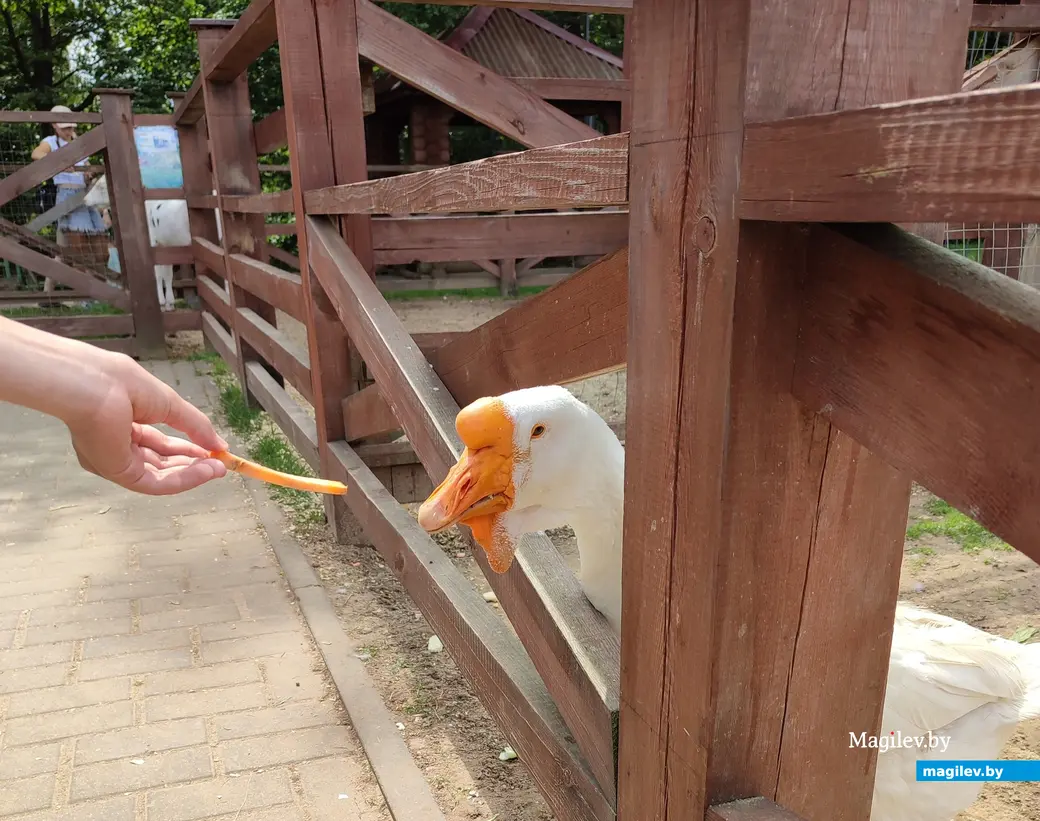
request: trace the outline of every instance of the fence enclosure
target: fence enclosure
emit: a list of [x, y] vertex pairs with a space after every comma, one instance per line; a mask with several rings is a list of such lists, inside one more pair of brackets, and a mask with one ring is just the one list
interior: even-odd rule
[[[350, 486], [327, 510], [338, 528], [347, 504], [506, 734], [560, 821], [853, 819], [869, 818], [875, 751], [848, 748], [849, 727], [874, 732], [880, 721], [911, 478], [915, 479], [1033, 558], [1039, 557], [1035, 470], [1040, 301], [1038, 291], [887, 223], [911, 224], [920, 235], [969, 242], [964, 224], [1028, 226], [1040, 221], [1034, 132], [1040, 121], [1040, 85], [964, 92], [965, 48], [971, 28], [1040, 29], [1036, 8], [1007, 22], [955, 0], [874, 0], [868, 15], [842, 0], [800, 0], [779, 5], [726, 0], [606, 0], [525, 4], [627, 14], [625, 72], [631, 87], [620, 134], [601, 135], [521, 84], [495, 75], [366, 0], [255, 0], [238, 21], [196, 20], [201, 72], [176, 106], [203, 334], [315, 470]], [[504, 632], [472, 586], [398, 502], [422, 499], [462, 452], [453, 421], [461, 405], [481, 396], [538, 384], [565, 383], [627, 367], [624, 631], [620, 644], [545, 536], [528, 537], [509, 574], [490, 573], [482, 549], [473, 550], [516, 633]], [[492, 259], [596, 254], [597, 262], [471, 332], [410, 337], [373, 280], [377, 263], [415, 257]], [[393, 177], [367, 178], [363, 60], [526, 146], [522, 152]], [[278, 41], [285, 107], [253, 123], [246, 69]], [[291, 190], [262, 192], [259, 157], [282, 144], [290, 150]], [[299, 249], [294, 271], [278, 266], [268, 235], [295, 230]], [[280, 313], [304, 323], [306, 347], [288, 334]], [[289, 213], [293, 224], [265, 225], [264, 213]], [[810, 53], [799, 47], [809, 30], [819, 42]]]
[[[0, 181], [0, 253], [6, 282], [15, 287], [0, 291], [0, 303], [20, 321], [65, 336], [82, 338], [96, 345], [143, 358], [166, 357], [165, 333], [202, 328], [200, 311], [188, 309], [161, 312], [153, 265], [192, 263], [191, 248], [152, 248], [149, 239], [145, 200], [182, 198], [179, 189], [144, 189], [133, 134], [134, 125], [173, 125], [170, 115], [133, 115], [131, 93], [117, 89], [96, 89], [101, 102], [101, 113], [78, 114], [14, 111], [0, 111], [0, 146], [6, 175]], [[78, 235], [70, 231], [51, 239], [57, 220], [84, 202], [82, 192], [57, 203], [44, 186], [57, 174], [92, 156], [102, 161], [74, 169], [106, 174], [111, 204], [113, 246], [118, 252], [119, 272], [109, 268], [109, 239], [107, 234]], [[71, 122], [92, 126], [66, 145], [33, 162], [28, 155], [39, 141], [36, 123]], [[83, 310], [39, 311], [36, 306], [58, 306], [83, 299], [94, 302]], [[39, 277], [58, 286], [51, 290], [40, 290]], [[178, 288], [192, 288], [192, 278], [174, 282]]]

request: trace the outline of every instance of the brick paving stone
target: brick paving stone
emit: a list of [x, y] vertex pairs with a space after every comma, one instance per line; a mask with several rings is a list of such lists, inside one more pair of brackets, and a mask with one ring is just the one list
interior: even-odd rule
[[[132, 495], [81, 470], [62, 424], [6, 404], [0, 407], [0, 452], [5, 460], [5, 482], [0, 483], [0, 504], [7, 512], [0, 526], [0, 821], [337, 821], [388, 821], [387, 811], [323, 664], [238, 477], [171, 498]], [[189, 363], [161, 363], [157, 370], [201, 398], [209, 395]]]

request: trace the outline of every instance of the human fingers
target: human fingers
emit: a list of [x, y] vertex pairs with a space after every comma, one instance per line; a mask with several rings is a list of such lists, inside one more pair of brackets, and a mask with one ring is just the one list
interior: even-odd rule
[[197, 458], [206, 458], [210, 451], [188, 440], [178, 437], [169, 436], [151, 425], [144, 425], [137, 423], [132, 424], [131, 439], [134, 444], [151, 450], [165, 456], [185, 456]]
[[218, 469], [224, 467], [212, 459], [196, 460], [190, 465], [160, 468], [143, 462], [143, 469], [131, 484], [126, 485], [130, 490], [149, 495], [170, 495], [184, 492], [195, 488], [223, 475]]
[[178, 395], [174, 390], [129, 357], [118, 359], [118, 377], [124, 384], [133, 407], [133, 420], [138, 423], [155, 424], [166, 424], [186, 434], [194, 443], [208, 450], [228, 450], [228, 444], [216, 431], [210, 419], [199, 409]]

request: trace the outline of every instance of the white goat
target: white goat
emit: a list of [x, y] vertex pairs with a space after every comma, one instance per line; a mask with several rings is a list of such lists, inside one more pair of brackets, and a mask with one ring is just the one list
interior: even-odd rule
[[[184, 199], [150, 200], [145, 201], [151, 247], [179, 247], [191, 245], [187, 203]], [[155, 275], [160, 306], [164, 312], [174, 309], [173, 271], [175, 266], [155, 264]], [[109, 193], [105, 174], [101, 175], [90, 188], [84, 198], [84, 204], [100, 209], [110, 207]], [[222, 240], [222, 221], [219, 211], [214, 209], [217, 224], [218, 240]]]

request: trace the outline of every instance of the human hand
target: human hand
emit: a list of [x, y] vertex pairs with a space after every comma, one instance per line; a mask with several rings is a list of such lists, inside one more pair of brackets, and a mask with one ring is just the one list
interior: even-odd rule
[[[88, 378], [94, 382], [94, 401], [69, 407], [59, 415], [70, 430], [73, 446], [81, 466], [90, 472], [135, 492], [151, 495], [165, 495], [183, 492], [226, 475], [227, 469], [220, 461], [208, 457], [208, 450], [228, 450], [228, 445], [217, 433], [207, 416], [128, 356], [103, 351], [91, 345], [92, 353]], [[152, 424], [166, 424], [187, 434], [191, 441], [162, 433]]]

